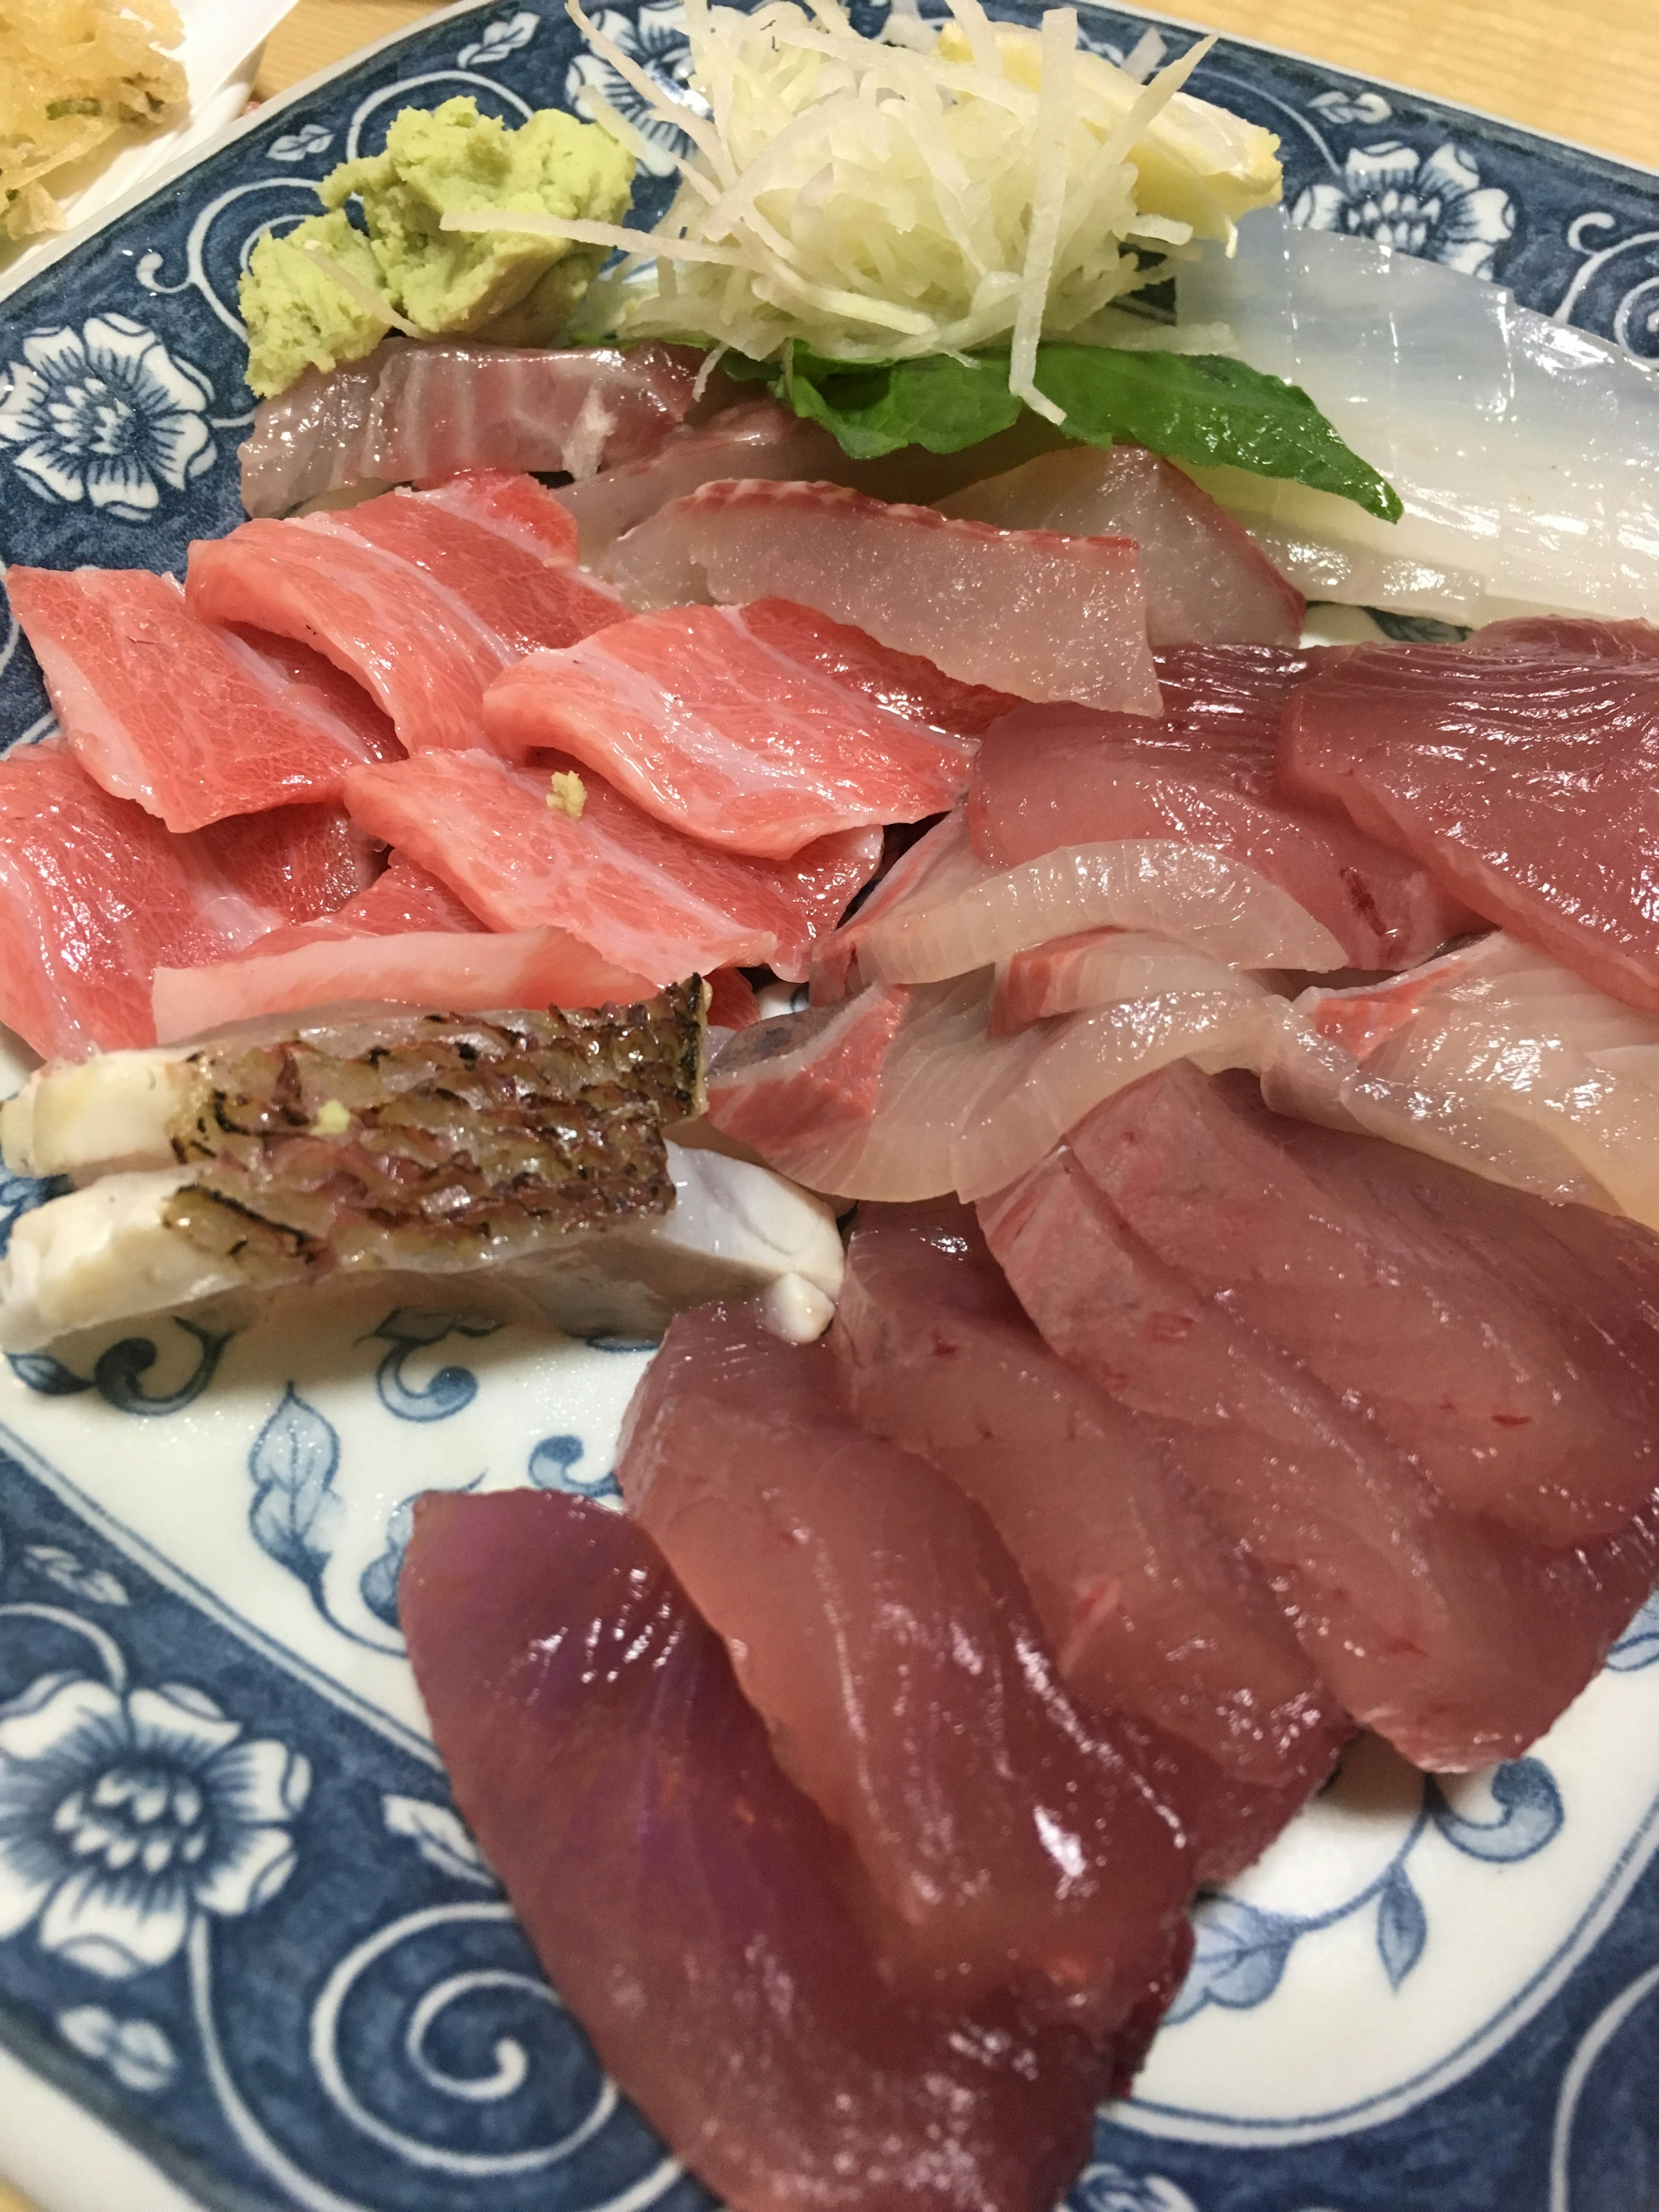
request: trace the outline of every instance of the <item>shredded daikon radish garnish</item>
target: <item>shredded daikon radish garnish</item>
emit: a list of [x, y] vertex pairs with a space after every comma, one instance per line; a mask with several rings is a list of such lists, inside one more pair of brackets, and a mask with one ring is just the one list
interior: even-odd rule
[[[1229, 239], [1239, 215], [1278, 199], [1280, 175], [1273, 137], [1181, 89], [1206, 46], [1196, 46], [1147, 86], [1078, 45], [1074, 9], [1050, 9], [1040, 32], [991, 23], [979, 0], [948, 0], [952, 20], [934, 36], [907, 5], [887, 40], [859, 36], [836, 0], [767, 0], [752, 13], [686, 0], [695, 109], [654, 82], [569, 0], [566, 3], [597, 52], [692, 143], [672, 205], [653, 234], [571, 222], [558, 233], [655, 258], [655, 289], [629, 280], [599, 287], [613, 331], [696, 337], [756, 358], [775, 359], [792, 341], [848, 362], [1011, 347], [1011, 386], [1030, 406], [1056, 415], [1035, 383], [1039, 340], [1091, 332], [1108, 305], [1149, 282], [1147, 252], [1178, 252], [1196, 235]], [[553, 222], [484, 210], [447, 220], [453, 228], [548, 228]]]

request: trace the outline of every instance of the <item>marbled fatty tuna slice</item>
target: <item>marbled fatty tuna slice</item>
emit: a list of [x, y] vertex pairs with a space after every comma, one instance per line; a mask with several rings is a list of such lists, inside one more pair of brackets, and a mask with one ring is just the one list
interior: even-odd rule
[[700, 1621], [638, 1526], [581, 1500], [520, 1491], [483, 1498], [430, 1494], [419, 1502], [399, 1598], [413, 1665], [459, 1802], [548, 1972], [611, 2072], [672, 2147], [738, 2212], [1048, 2212], [1089, 2152], [1094, 2106], [1111, 2065], [1074, 2030], [1030, 2027], [1003, 1998], [968, 2016], [912, 2008], [885, 1988], [846, 1902], [847, 1849], [814, 1806], [782, 1776], [716, 1635]]
[[602, 959], [588, 945], [557, 928], [492, 933], [439, 880], [400, 855], [367, 892], [319, 921], [271, 931], [228, 959], [195, 969], [158, 968], [151, 997], [158, 1040], [166, 1043], [258, 1016], [359, 1002], [441, 1007], [459, 1014], [514, 1007], [626, 1006], [651, 997], [653, 987], [646, 978]]
[[1000, 531], [977, 522], [948, 520], [934, 509], [887, 502], [839, 485], [735, 482], [712, 483], [665, 507], [632, 532], [612, 562], [613, 580], [630, 603], [646, 610], [708, 598], [727, 603], [781, 597], [865, 630], [882, 644], [927, 658], [951, 677], [1033, 699], [1069, 699], [1142, 714], [1158, 712], [1158, 687], [1146, 635], [1146, 602], [1137, 551], [1127, 538], [1075, 538], [1045, 531]]
[[1124, 1710], [1173, 1733], [1200, 1753], [1184, 1806], [1207, 1878], [1217, 1879], [1253, 1859], [1325, 1777], [1348, 1724], [1297, 1644], [1260, 1569], [1237, 1543], [1224, 1536], [1194, 1492], [1166, 1432], [1118, 1406], [1050, 1351], [1014, 1298], [969, 1209], [951, 1202], [926, 1207], [861, 1207], [830, 1347], [840, 1364], [847, 1401], [865, 1426], [928, 1460], [984, 1507], [1019, 1567], [1069, 1688], [1089, 1705]]
[[[469, 748], [479, 743], [483, 691], [495, 677], [528, 650], [567, 646], [627, 611], [610, 589], [574, 567], [571, 519], [546, 490], [528, 479], [479, 475], [427, 491], [395, 490], [352, 508], [279, 521], [255, 519], [221, 538], [192, 544], [186, 578], [187, 605], [205, 621], [252, 625], [307, 643], [363, 684], [383, 708], [410, 751]], [[531, 520], [537, 502], [547, 518], [538, 533]]]
[[5, 574], [6, 596], [39, 660], [62, 728], [83, 769], [112, 796], [134, 800], [177, 833], [287, 804], [337, 802], [347, 769], [403, 752], [390, 724], [360, 686], [305, 647], [212, 626], [192, 616], [174, 579], [147, 571], [83, 568], [63, 572], [12, 566]]
[[[1161, 720], [1092, 713], [1079, 708], [1025, 707], [997, 725], [977, 755], [968, 811], [975, 851], [989, 866], [1007, 870], [1056, 851], [1114, 839], [1172, 840], [1221, 855], [1272, 883], [1330, 934], [1340, 951], [1334, 965], [1401, 969], [1424, 958], [1475, 920], [1466, 908], [1440, 890], [1424, 867], [1355, 827], [1341, 811], [1287, 799], [1273, 785], [1279, 730], [1286, 707], [1330, 653], [1281, 652], [1265, 647], [1216, 645], [1164, 653], [1158, 658], [1165, 708]], [[1276, 965], [1316, 968], [1319, 963], [1287, 957]]]
[[829, 931], [878, 862], [879, 830], [846, 831], [819, 841], [787, 862], [763, 860], [700, 845], [654, 820], [591, 774], [582, 778], [580, 814], [549, 805], [550, 773], [575, 774], [574, 763], [556, 757], [538, 772], [512, 767], [491, 752], [434, 753], [350, 776], [346, 798], [356, 820], [444, 882], [494, 930], [514, 932], [553, 927], [580, 939], [606, 962], [634, 969], [659, 984], [731, 964], [769, 964], [787, 979], [805, 975], [815, 939]]
[[1285, 790], [1340, 806], [1370, 836], [1417, 858], [1453, 896], [1630, 1005], [1659, 1014], [1659, 666], [1647, 651], [1634, 652], [1620, 632], [1636, 626], [1560, 621], [1498, 625], [1479, 645], [1361, 648], [1300, 690], [1286, 712], [1279, 774]]
[[1300, 640], [1307, 602], [1279, 573], [1238, 522], [1172, 463], [1141, 447], [1120, 445], [1106, 448], [1073, 448], [1039, 456], [1006, 473], [977, 483], [938, 503], [942, 513], [1008, 529], [1054, 531], [1077, 537], [1121, 536], [1137, 543], [1146, 592], [1148, 638], [1154, 648], [1192, 643], [1234, 642], [1291, 647]]
[[365, 888], [374, 873], [367, 843], [339, 809], [296, 805], [230, 820], [175, 838], [136, 803], [112, 797], [88, 777], [59, 739], [15, 750], [0, 761], [0, 1018], [45, 1057], [81, 1058], [93, 1051], [154, 1043], [150, 979], [159, 965], [191, 966], [218, 959], [277, 927], [330, 914]]
[[988, 1241], [1021, 1302], [1054, 1348], [1121, 1403], [1167, 1424], [1211, 1511], [1259, 1560], [1313, 1663], [1349, 1711], [1427, 1769], [1464, 1771], [1517, 1753], [1543, 1733], [1584, 1685], [1652, 1582], [1656, 1547], [1644, 1518], [1589, 1550], [1547, 1550], [1496, 1521], [1455, 1514], [1397, 1443], [1220, 1299], [1203, 1294], [1118, 1212], [1105, 1188], [1126, 1144], [1141, 1166], [1140, 1120], [1161, 1103], [1203, 1112], [1205, 1081], [1191, 1070], [1172, 1070], [1101, 1109], [1034, 1174], [979, 1209]]
[[878, 1899], [870, 1934], [896, 1985], [936, 2003], [972, 2003], [1009, 1984], [1035, 2009], [1115, 2033], [1165, 1977], [1180, 1941], [1194, 1862], [1176, 1815], [1159, 1796], [1158, 1753], [1108, 1713], [1084, 1714], [1067, 1698], [1012, 1563], [981, 1509], [934, 1468], [862, 1430], [842, 1406], [828, 1347], [789, 1348], [765, 1331], [753, 1310], [710, 1308], [676, 1321], [629, 1408], [617, 1470], [627, 1502], [706, 1620], [724, 1638], [743, 1691], [766, 1721], [778, 1762], [851, 1842]]
[[969, 760], [963, 746], [923, 729], [773, 644], [748, 623], [747, 610], [688, 606], [629, 618], [559, 652], [532, 653], [499, 676], [484, 697], [483, 730], [490, 744], [511, 759], [547, 748], [568, 753], [600, 774], [645, 811], [705, 843], [767, 858], [786, 860], [817, 838], [842, 830], [921, 819], [944, 811], [966, 791]]

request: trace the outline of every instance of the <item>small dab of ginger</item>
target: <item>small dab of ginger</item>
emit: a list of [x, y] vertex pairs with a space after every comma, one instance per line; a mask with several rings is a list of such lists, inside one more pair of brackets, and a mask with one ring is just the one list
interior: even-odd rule
[[586, 805], [586, 788], [580, 775], [574, 771], [553, 773], [545, 803], [550, 811], [561, 813], [573, 820], [580, 820]]
[[349, 1129], [351, 1117], [346, 1106], [339, 1099], [330, 1099], [324, 1103], [317, 1114], [312, 1126], [314, 1133], [327, 1136], [340, 1136]]

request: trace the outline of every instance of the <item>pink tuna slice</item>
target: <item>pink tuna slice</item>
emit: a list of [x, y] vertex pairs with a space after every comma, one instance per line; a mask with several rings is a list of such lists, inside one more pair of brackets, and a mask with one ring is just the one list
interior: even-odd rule
[[14, 566], [5, 574], [6, 594], [40, 665], [58, 720], [82, 768], [112, 796], [132, 799], [179, 833], [286, 804], [337, 802], [348, 769], [403, 754], [392, 728], [360, 685], [301, 645], [215, 627], [191, 615], [175, 580], [145, 570], [44, 570]]
[[291, 805], [174, 837], [136, 804], [112, 797], [92, 781], [60, 740], [15, 749], [0, 762], [0, 1019], [44, 1056], [77, 1059], [94, 1052], [154, 1043], [150, 982], [157, 966], [189, 966], [216, 960], [283, 923], [306, 921], [337, 908], [373, 879], [368, 846], [337, 808]]
[[222, 539], [191, 545], [185, 592], [191, 611], [207, 621], [251, 624], [306, 642], [361, 682], [380, 703], [410, 752], [478, 744], [483, 691], [495, 676], [529, 650], [568, 645], [627, 611], [605, 586], [574, 568], [574, 525], [551, 494], [529, 479], [478, 474], [424, 492], [395, 491], [340, 513], [246, 523]]
[[699, 845], [653, 819], [592, 774], [580, 777], [584, 798], [579, 817], [549, 805], [551, 773], [577, 774], [574, 763], [557, 758], [537, 771], [513, 768], [492, 753], [434, 753], [356, 773], [347, 780], [347, 802], [357, 822], [447, 884], [494, 931], [556, 929], [580, 939], [605, 961], [661, 984], [727, 965], [769, 964], [787, 978], [804, 975], [816, 936], [830, 928], [878, 864], [880, 832], [858, 830], [821, 840], [788, 862], [762, 860]]
[[927, 1459], [985, 1508], [1020, 1570], [1069, 1689], [1089, 1705], [1120, 1709], [1182, 1738], [1197, 1753], [1186, 1811], [1206, 1880], [1220, 1879], [1253, 1859], [1326, 1776], [1348, 1724], [1297, 1644], [1258, 1565], [1211, 1520], [1185, 1474], [1169, 1433], [1122, 1409], [1048, 1350], [1013, 1297], [969, 1210], [948, 1200], [928, 1207], [860, 1207], [830, 1347], [840, 1364], [846, 1401], [865, 1427]]
[[[988, 1035], [990, 981], [982, 972], [939, 985], [872, 987], [840, 1008], [815, 1008], [763, 1024], [726, 1043], [709, 1072], [708, 1121], [775, 1170], [817, 1190], [843, 1197], [908, 1202], [954, 1192], [968, 1200], [987, 1196], [1036, 1165], [1062, 1134], [1102, 1099], [1171, 1060], [1201, 1054], [1211, 1066], [1258, 1066], [1273, 1047], [1272, 1002], [1259, 983], [1215, 966], [1208, 988], [1152, 992], [998, 1038]], [[813, 1111], [827, 1095], [831, 1110]]]
[[331, 917], [261, 937], [228, 960], [197, 969], [159, 969], [152, 996], [157, 1036], [162, 1043], [203, 1033], [259, 1014], [306, 1011], [339, 1003], [373, 1002], [433, 1007], [459, 1014], [538, 1006], [573, 1007], [636, 1003], [654, 994], [646, 978], [605, 962], [585, 944], [558, 929], [491, 933], [442, 884], [398, 855], [374, 885]]
[[575, 1498], [520, 1491], [482, 1497], [430, 1493], [419, 1500], [398, 1601], [412, 1663], [458, 1802], [550, 1978], [591, 2038], [599, 2059], [676, 2151], [734, 2212], [1049, 2212], [1089, 2154], [1095, 2105], [1114, 2072], [1125, 2083], [1170, 1990], [1154, 1992], [1139, 2033], [1105, 2053], [1073, 2028], [1033, 2026], [1003, 1996], [969, 2014], [908, 2005], [883, 1983], [844, 1895], [857, 1880], [844, 1842], [777, 1766], [718, 1637], [699, 1620], [645, 1534], [629, 1520]]
[[927, 658], [949, 676], [1030, 699], [1071, 700], [1141, 714], [1158, 713], [1158, 681], [1146, 635], [1146, 602], [1135, 545], [1125, 538], [1068, 538], [1046, 531], [1000, 531], [982, 523], [948, 520], [933, 509], [886, 502], [831, 483], [738, 482], [713, 483], [659, 510], [618, 546], [611, 573], [624, 597], [644, 610], [706, 598], [726, 604], [779, 596], [857, 627], [883, 644]]
[[[1206, 646], [1159, 654], [1164, 720], [1094, 714], [1079, 708], [1024, 708], [997, 725], [976, 761], [969, 811], [975, 851], [990, 866], [1005, 870], [1052, 852], [1109, 839], [1178, 840], [1249, 866], [1285, 893], [1335, 939], [1340, 957], [1328, 964], [1390, 969], [1413, 965], [1474, 921], [1466, 908], [1441, 891], [1425, 869], [1356, 829], [1341, 813], [1286, 800], [1273, 787], [1279, 727], [1285, 707], [1326, 656], [1248, 646]], [[1287, 958], [1273, 964], [1319, 969], [1321, 962]]]
[[1047, 530], [1082, 537], [1127, 536], [1138, 544], [1146, 595], [1148, 637], [1154, 648], [1191, 643], [1236, 642], [1292, 647], [1300, 641], [1307, 603], [1261, 551], [1244, 528], [1171, 462], [1138, 446], [1124, 445], [1104, 449], [1071, 449], [1044, 454], [938, 502], [942, 513], [1012, 530]]
[[821, 949], [814, 971], [815, 996], [834, 996], [850, 981], [933, 982], [963, 975], [1086, 929], [1126, 928], [1168, 939], [1221, 964], [1239, 969], [1286, 967], [1320, 972], [1341, 965], [1340, 945], [1291, 895], [1248, 864], [1205, 846], [1172, 839], [1126, 838], [1059, 848], [1015, 867], [998, 868], [974, 852], [965, 811], [947, 816], [904, 854], [865, 904]]
[[779, 1765], [851, 1841], [875, 1894], [869, 1935], [896, 1987], [930, 2002], [970, 2005], [1009, 1985], [1030, 2009], [1115, 2034], [1166, 1974], [1185, 1934], [1182, 1909], [1194, 1881], [1190, 1850], [1160, 1788], [1164, 1737], [1073, 1706], [1060, 1681], [1012, 1562], [980, 1508], [932, 1467], [870, 1435], [842, 1408], [828, 1347], [784, 1346], [750, 1310], [714, 1306], [677, 1317], [630, 1403], [617, 1467], [625, 1499], [703, 1617], [725, 1640], [740, 1687], [765, 1720]]
[[392, 338], [364, 360], [324, 374], [310, 370], [289, 391], [259, 404], [254, 428], [240, 452], [243, 500], [252, 517], [278, 516], [327, 491], [361, 482], [425, 483], [478, 470], [591, 473], [597, 466], [635, 461], [656, 449], [692, 404], [697, 368], [696, 353], [648, 344], [623, 351], [608, 349], [535, 349], [469, 342], [406, 344]]
[[[1362, 1391], [1328, 1388], [1313, 1368], [1240, 1308], [1257, 1280], [1253, 1247], [1218, 1295], [1194, 1280], [1164, 1249], [1163, 1230], [1189, 1160], [1218, 1123], [1258, 1131], [1269, 1117], [1238, 1078], [1215, 1083], [1184, 1068], [1169, 1070], [1098, 1109], [1038, 1170], [979, 1209], [988, 1239], [1021, 1302], [1055, 1351], [1122, 1404], [1164, 1424], [1211, 1512], [1263, 1567], [1313, 1663], [1347, 1710], [1423, 1767], [1460, 1771], [1516, 1753], [1544, 1731], [1588, 1680], [1653, 1581], [1656, 1543], [1644, 1517], [1587, 1548], [1553, 1549], [1495, 1519], [1457, 1510], [1388, 1426], [1393, 1407], [1370, 1403]], [[1370, 1139], [1329, 1139], [1383, 1157], [1374, 1170], [1413, 1181], [1429, 1164]], [[1493, 1197], [1549, 1214], [1541, 1203], [1465, 1176], [1472, 1206]], [[1415, 1433], [1433, 1433], [1432, 1382]], [[1461, 1443], [1455, 1407], [1444, 1430], [1451, 1455]], [[1398, 1348], [1403, 1375], [1419, 1346], [1413, 1336]], [[1227, 1216], [1211, 1213], [1218, 1244], [1227, 1241]], [[1380, 1344], [1389, 1314], [1386, 1300], [1375, 1306]], [[1305, 1295], [1310, 1310], [1328, 1291], [1316, 1281]]]
[[1366, 833], [1416, 857], [1451, 895], [1630, 1005], [1659, 1013], [1659, 635], [1641, 625], [1559, 621], [1498, 624], [1467, 646], [1364, 647], [1304, 688], [1291, 702], [1283, 732], [1279, 774], [1287, 791], [1343, 806]]
[[966, 791], [969, 759], [962, 746], [935, 736], [775, 647], [748, 628], [743, 610], [692, 606], [630, 618], [562, 651], [532, 653], [499, 677], [484, 697], [483, 733], [495, 749], [512, 759], [549, 748], [574, 756], [650, 814], [705, 843], [763, 857], [786, 860], [817, 838], [842, 830], [918, 819], [945, 810]]

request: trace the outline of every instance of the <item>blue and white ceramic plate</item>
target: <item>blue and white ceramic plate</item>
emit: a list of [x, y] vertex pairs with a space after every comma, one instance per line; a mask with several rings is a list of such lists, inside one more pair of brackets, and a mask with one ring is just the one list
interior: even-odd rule
[[[370, 1299], [325, 1337], [295, 1316], [226, 1339], [179, 1322], [9, 1360], [0, 1379], [0, 2165], [50, 2211], [626, 2212], [707, 2202], [598, 2071], [580, 2030], [544, 1983], [447, 1797], [400, 1650], [394, 1595], [410, 1498], [423, 1488], [538, 1485], [606, 1497], [617, 1420], [649, 1347], [548, 1341], [456, 1311], [389, 1310]], [[1077, 2207], [1116, 2212], [1652, 2212], [1659, 2172], [1659, 1613], [1648, 1609], [1598, 1680], [1534, 1754], [1443, 1790], [1365, 1741], [1333, 1789], [1236, 1888], [1201, 1908], [1197, 1963], [1131, 2101], [1103, 2112]], [[579, 48], [556, 3], [459, 9], [288, 96], [0, 307], [0, 548], [9, 560], [181, 568], [187, 543], [239, 521], [235, 448], [251, 417], [234, 301], [239, 264], [255, 231], [313, 209], [313, 183], [340, 158], [378, 148], [397, 109], [465, 91], [509, 120], [599, 82], [653, 145], [650, 193], [665, 195], [671, 145], [632, 90]], [[1195, 86], [1279, 133], [1297, 221], [1364, 234], [1511, 286], [1528, 306], [1659, 356], [1659, 179], [1473, 114], [1234, 42], [1203, 63]], [[677, 0], [626, 0], [598, 19], [664, 85], [683, 90], [684, 21]], [[1085, 6], [1087, 39], [1144, 76], [1194, 35], [1169, 21]], [[43, 735], [50, 714], [26, 646], [0, 629], [0, 750]], [[43, 1187], [0, 1178], [0, 1243]]]

